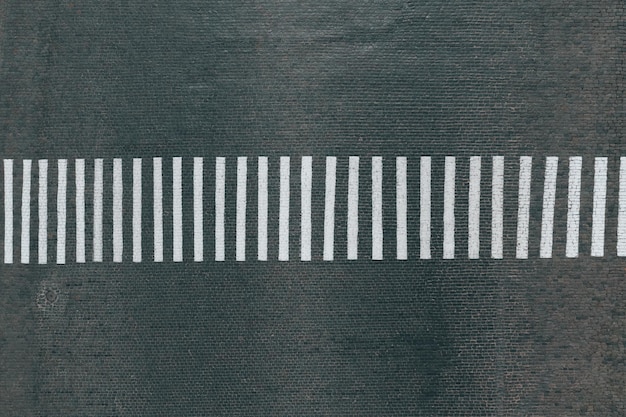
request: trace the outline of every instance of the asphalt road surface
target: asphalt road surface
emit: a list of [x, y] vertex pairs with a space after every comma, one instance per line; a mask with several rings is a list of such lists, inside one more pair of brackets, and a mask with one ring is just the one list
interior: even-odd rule
[[[626, 261], [617, 255], [621, 157], [624, 151], [624, 4], [620, 1], [306, 1], [6, 1], [0, 3], [0, 146], [2, 182], [0, 292], [0, 416], [623, 416], [626, 412]], [[566, 257], [571, 157], [582, 157], [578, 257]], [[360, 156], [358, 260], [348, 259], [350, 156]], [[503, 156], [502, 259], [492, 256], [493, 156]], [[258, 156], [268, 156], [267, 261], [258, 261]], [[302, 158], [312, 156], [310, 260], [301, 262]], [[203, 262], [194, 259], [194, 157], [204, 157]], [[473, 156], [483, 157], [479, 205], [479, 259], [468, 259], [471, 195]], [[153, 262], [154, 157], [162, 158], [163, 262]], [[133, 262], [133, 157], [142, 160], [142, 262]], [[86, 263], [77, 262], [76, 158], [85, 160]], [[422, 259], [422, 156], [431, 156], [431, 259]], [[93, 262], [94, 160], [103, 158], [102, 262]], [[327, 241], [327, 156], [336, 156], [333, 261], [323, 261]], [[545, 195], [555, 189], [551, 258], [541, 258]], [[406, 157], [406, 228], [397, 227], [397, 157]], [[248, 156], [246, 221], [237, 223], [239, 196], [236, 157]], [[528, 259], [519, 256], [519, 201], [528, 201]], [[48, 160], [45, 239], [41, 240], [40, 160]], [[599, 200], [605, 202], [603, 256], [593, 256], [599, 223], [593, 224]], [[530, 192], [519, 194], [521, 156], [532, 156]], [[281, 194], [280, 160], [291, 157], [290, 193]], [[607, 157], [606, 199], [599, 199], [597, 159]], [[23, 205], [24, 159], [33, 161], [30, 198]], [[560, 157], [553, 188], [546, 187], [547, 158]], [[27, 264], [22, 243], [24, 209], [30, 207]], [[407, 260], [396, 260], [398, 236], [406, 229]], [[217, 158], [226, 158], [223, 188], [218, 187]], [[223, 239], [216, 240], [218, 209], [224, 206]], [[383, 157], [381, 176], [372, 175], [373, 157]], [[59, 176], [58, 160], [67, 160], [67, 177]], [[288, 224], [279, 207], [289, 195]], [[214, 260], [219, 241], [223, 243], [224, 261]], [[449, 259], [450, 231], [454, 231], [454, 259]], [[379, 180], [382, 193], [374, 205], [371, 200]], [[58, 229], [59, 213], [67, 212], [65, 228]], [[454, 155], [454, 176], [445, 160]], [[378, 228], [384, 232], [384, 245], [376, 240]], [[115, 157], [124, 163], [116, 178]], [[455, 225], [450, 225], [449, 207], [454, 207]], [[236, 240], [245, 224], [246, 242]], [[42, 265], [40, 240], [48, 252]], [[247, 260], [236, 260], [243, 246]], [[182, 157], [180, 170], [171, 158]]]

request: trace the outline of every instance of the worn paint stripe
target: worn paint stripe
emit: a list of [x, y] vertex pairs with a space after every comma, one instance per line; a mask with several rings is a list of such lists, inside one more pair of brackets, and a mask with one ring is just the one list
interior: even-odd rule
[[66, 230], [67, 216], [66, 209], [67, 187], [67, 159], [61, 159], [57, 161], [58, 172], [57, 193], [57, 208], [57, 249], [56, 260], [57, 264], [66, 264]]
[[28, 159], [29, 160], [23, 160], [22, 181], [21, 221], [21, 239], [20, 262], [23, 264], [28, 264], [30, 260], [30, 216], [31, 180], [31, 174], [32, 160]]
[[347, 260], [354, 260], [358, 259], [358, 235], [359, 219], [358, 212], [359, 190], [359, 166], [360, 158], [357, 156], [349, 156], [348, 179], [348, 208], [347, 231]]
[[312, 217], [311, 207], [312, 189], [312, 156], [302, 157], [301, 166], [301, 232], [300, 257], [301, 261], [311, 261]]
[[245, 261], [246, 257], [246, 217], [247, 195], [247, 157], [237, 157], [237, 179], [236, 202], [236, 261]]
[[528, 259], [528, 254], [530, 209], [531, 187], [532, 161], [532, 157], [523, 155], [520, 159], [519, 181], [518, 198], [518, 209], [516, 259]]
[[445, 159], [444, 186], [444, 205], [443, 218], [444, 222], [443, 239], [443, 259], [453, 259], [455, 256], [455, 176], [455, 157], [447, 156]]
[[173, 175], [172, 181], [173, 187], [173, 194], [172, 198], [173, 210], [173, 262], [183, 262], [183, 223], [182, 200], [182, 157], [174, 157], [172, 161]]
[[289, 216], [290, 194], [290, 157], [284, 156], [280, 158], [280, 188], [279, 211], [279, 248], [278, 261], [289, 261]]
[[596, 157], [595, 162], [594, 187], [593, 196], [592, 229], [591, 252], [591, 257], [600, 257], [604, 256], [604, 248], [605, 244], [604, 240], [605, 232], [606, 191], [608, 158], [604, 157]]
[[468, 259], [478, 259], [480, 252], [480, 195], [481, 191], [480, 187], [481, 177], [481, 156], [470, 156], [469, 184], [468, 207]]
[[422, 156], [420, 160], [420, 259], [431, 259], [431, 156]]
[[399, 260], [408, 260], [407, 229], [407, 212], [408, 208], [407, 197], [407, 157], [397, 157], [396, 160], [396, 258]]
[[334, 258], [334, 239], [335, 217], [335, 203], [336, 181], [336, 171], [337, 157], [327, 157], [326, 162], [325, 200], [324, 231], [324, 237], [323, 260], [328, 261], [332, 261]]
[[558, 164], [558, 157], [546, 157], [545, 175], [543, 196], [542, 217], [540, 248], [540, 258], [552, 258], [554, 215], [556, 192], [556, 187]]

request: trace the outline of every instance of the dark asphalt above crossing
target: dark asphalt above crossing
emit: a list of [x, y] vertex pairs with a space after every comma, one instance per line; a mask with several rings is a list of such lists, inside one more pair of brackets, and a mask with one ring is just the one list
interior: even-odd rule
[[[40, 1], [0, 2], [0, 159], [14, 160], [14, 263], [0, 265], [0, 415], [5, 416], [503, 416], [623, 416], [626, 412], [626, 301], [625, 259], [616, 256], [620, 157], [626, 156], [624, 92], [625, 13], [622, 1], [341, 1]], [[192, 202], [192, 157], [205, 157], [206, 253], [214, 254], [215, 157], [227, 157], [224, 193], [226, 262], [191, 262], [194, 206], [182, 204], [183, 262], [172, 262], [177, 248], [165, 244], [162, 263], [131, 263], [131, 234], [125, 234], [125, 262], [113, 262], [113, 158], [124, 159], [123, 230], [132, 230], [132, 158], [144, 159], [147, 179], [153, 157], [163, 157], [163, 242], [175, 242], [172, 157], [182, 157], [183, 201]], [[68, 263], [56, 266], [58, 159], [67, 159], [73, 171], [76, 158], [86, 159], [87, 213], [92, 214], [93, 159], [104, 158], [103, 263], [74, 263], [75, 217], [67, 217]], [[241, 155], [249, 157], [248, 206], [257, 208], [257, 156], [269, 157], [268, 261], [235, 262], [237, 181], [233, 162]], [[300, 160], [336, 156], [336, 259], [324, 263], [325, 164], [313, 162], [311, 262], [300, 262]], [[407, 157], [408, 261], [396, 261], [396, 244], [383, 246], [383, 261], [372, 261], [372, 157], [383, 156], [382, 197], [384, 239], [396, 242], [396, 156]], [[36, 264], [38, 216], [37, 178], [33, 174], [30, 229], [31, 263], [19, 264], [22, 160], [50, 160], [47, 238], [50, 263]], [[568, 218], [568, 157], [581, 156], [580, 257], [565, 258]], [[503, 259], [490, 259], [492, 156], [504, 156]], [[293, 160], [290, 262], [279, 262], [280, 177], [276, 175], [281, 155]], [[483, 157], [479, 259], [467, 259], [470, 160], [474, 155]], [[554, 257], [539, 260], [546, 158], [559, 156], [554, 202]], [[359, 260], [347, 261], [349, 155], [363, 160], [359, 209]], [[594, 158], [607, 157], [605, 256], [593, 258]], [[420, 260], [420, 157], [432, 156], [432, 259]], [[532, 156], [528, 246], [529, 259], [517, 259], [519, 156]], [[456, 156], [456, 244], [461, 258], [443, 259], [446, 156]], [[144, 233], [152, 238], [152, 180], [144, 179]], [[256, 255], [256, 209], [247, 215], [247, 254]], [[6, 230], [6, 190], [0, 186], [0, 228]], [[76, 193], [70, 174], [66, 210], [73, 216]]]

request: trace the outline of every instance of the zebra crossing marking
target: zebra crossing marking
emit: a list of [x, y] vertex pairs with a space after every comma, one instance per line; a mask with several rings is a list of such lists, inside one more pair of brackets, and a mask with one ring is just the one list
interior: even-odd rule
[[[359, 256], [359, 238], [360, 156], [348, 156], [347, 174], [345, 259], [383, 260], [385, 247], [383, 213], [390, 191], [385, 189], [384, 164], [393, 162], [395, 166], [395, 260], [412, 259], [407, 240], [412, 233], [419, 234], [419, 259], [432, 259], [432, 156], [423, 156], [414, 161], [419, 164], [419, 190], [410, 188], [408, 169], [410, 161], [405, 155], [387, 159], [380, 156], [368, 158], [371, 165], [371, 256]], [[164, 246], [172, 244], [172, 262], [184, 262], [184, 226], [186, 221], [193, 222], [193, 262], [204, 262], [204, 158], [193, 157], [193, 220], [183, 217], [184, 194], [183, 157], [171, 158], [172, 243], [163, 241], [163, 158], [154, 156], [152, 163], [153, 203], [152, 217], [154, 262], [163, 262]], [[300, 261], [312, 261], [313, 215], [312, 191], [317, 185], [324, 189], [323, 223], [318, 226], [323, 230], [322, 261], [337, 260], [337, 224], [338, 156], [317, 157], [303, 156], [300, 160], [300, 204]], [[481, 229], [482, 157], [470, 156], [468, 178], [457, 177], [457, 157], [444, 156], [441, 258], [454, 259], [460, 257], [456, 247], [459, 231], [455, 219], [459, 208], [455, 202], [459, 184], [467, 184], [467, 259], [480, 259]], [[103, 262], [105, 236], [111, 238], [112, 262], [124, 262], [124, 175], [122, 158], [110, 159], [112, 178], [109, 191], [105, 188], [105, 159], [93, 159], [93, 241], [93, 262]], [[68, 159], [56, 159], [55, 216], [55, 232], [56, 264], [67, 264], [69, 214], [75, 214], [75, 263], [86, 263], [86, 159], [73, 160], [74, 170], [68, 170], [71, 163]], [[248, 234], [248, 156], [232, 158], [216, 157], [214, 214], [215, 262], [227, 260], [226, 223], [228, 219], [226, 189], [229, 163], [236, 166], [235, 229], [234, 259], [240, 263], [249, 259], [246, 253]], [[14, 263], [14, 233], [20, 234], [19, 263], [27, 264], [31, 261], [30, 244], [31, 196], [34, 160], [24, 159], [21, 163], [21, 186], [15, 190], [15, 159], [3, 159], [4, 219], [4, 264]], [[605, 257], [606, 232], [608, 157], [594, 157], [590, 257]], [[568, 157], [565, 258], [579, 257], [582, 168], [583, 157]], [[554, 229], [559, 157], [547, 156], [543, 173], [539, 258], [553, 258]], [[517, 226], [515, 258], [528, 260], [533, 157], [520, 155], [517, 189]], [[503, 259], [504, 223], [505, 156], [492, 156], [491, 188], [491, 259]], [[278, 261], [290, 261], [291, 179], [291, 157], [282, 155], [275, 166], [279, 181], [278, 216]], [[260, 262], [268, 260], [269, 179], [272, 174], [267, 155], [257, 158], [257, 257]], [[143, 262], [144, 233], [143, 214], [143, 159], [132, 157], [132, 176], [127, 181], [132, 184], [132, 218], [130, 236], [133, 263]], [[37, 263], [48, 263], [48, 159], [37, 160], [38, 195], [38, 226]], [[626, 157], [621, 157], [619, 167], [616, 255], [626, 257]], [[413, 192], [419, 192], [419, 230], [412, 231], [408, 225], [411, 209], [408, 196]], [[111, 191], [112, 234], [104, 230], [104, 201]], [[21, 193], [19, 232], [14, 227], [14, 199], [16, 192]], [[74, 174], [75, 210], [68, 211], [69, 177]], [[324, 162], [325, 174], [314, 179], [314, 164]]]

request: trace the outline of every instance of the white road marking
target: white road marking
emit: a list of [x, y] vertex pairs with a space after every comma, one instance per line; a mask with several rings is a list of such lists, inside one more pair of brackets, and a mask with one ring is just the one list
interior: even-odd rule
[[183, 262], [183, 224], [182, 201], [182, 157], [174, 157], [172, 161], [173, 173], [173, 262]]
[[163, 198], [162, 175], [162, 158], [156, 156], [153, 160], [153, 221], [154, 225], [153, 236], [153, 256], [155, 262], [163, 262], [164, 257], [163, 252], [164, 248], [163, 227]]
[[300, 257], [301, 261], [311, 261], [311, 249], [312, 229], [311, 216], [312, 180], [312, 156], [303, 156], [301, 163], [301, 253]]
[[203, 231], [203, 210], [204, 212], [203, 203], [203, 157], [194, 157], [193, 180], [193, 186], [194, 224], [194, 262], [202, 262], [204, 250], [203, 244], [204, 240]]
[[407, 157], [397, 157], [396, 160], [396, 258], [399, 260], [408, 260], [407, 234], [407, 164]]
[[468, 259], [478, 259], [480, 252], [480, 204], [481, 182], [481, 156], [470, 156], [468, 207]]
[[76, 210], [76, 263], [86, 263], [85, 232], [85, 159], [75, 159], [75, 180], [76, 194], [75, 198]]
[[431, 156], [422, 156], [420, 160], [420, 259], [431, 259], [431, 176]]
[[289, 261], [289, 216], [290, 194], [290, 157], [284, 156], [280, 158], [280, 189], [279, 212], [279, 248], [278, 261]]
[[494, 156], [492, 160], [492, 219], [491, 242], [491, 257], [495, 259], [503, 259], [503, 215], [504, 203], [503, 199], [504, 189], [504, 156]]
[[529, 224], [530, 216], [531, 181], [532, 167], [532, 157], [528, 156], [521, 156], [520, 159], [519, 180], [518, 201], [517, 241], [516, 252], [516, 258], [521, 259], [528, 259], [528, 254]]
[[93, 262], [103, 262], [103, 196], [104, 192], [103, 175], [103, 159], [94, 159], [94, 213], [93, 236]]
[[372, 157], [372, 260], [383, 260], [383, 196], [382, 192], [383, 170], [383, 158], [379, 156], [377, 157]]
[[258, 157], [258, 202], [257, 225], [258, 253], [258, 261], [267, 261], [268, 241], [268, 157], [260, 156], [262, 157]]
[[[75, 209], [68, 213], [68, 159], [57, 159], [56, 197], [56, 264], [66, 264], [68, 214], [76, 215], [76, 263], [86, 263], [86, 197], [85, 159], [75, 159]], [[112, 238], [113, 262], [123, 262], [123, 159], [112, 158], [112, 213], [103, 213], [104, 187], [104, 159], [94, 159], [93, 202], [93, 262], [103, 262], [103, 217], [112, 214], [113, 233]], [[595, 157], [591, 241], [591, 257], [604, 257], [606, 232], [608, 157]], [[539, 258], [552, 258], [559, 157], [546, 157], [544, 178]], [[395, 160], [396, 260], [412, 259], [408, 249], [408, 239], [413, 232], [408, 229], [408, 157], [398, 156]], [[469, 160], [469, 176], [458, 181], [468, 184], [468, 259], [480, 258], [481, 183], [482, 157], [473, 155]], [[582, 177], [582, 156], [569, 157], [567, 231], [565, 257], [578, 258]], [[519, 175], [516, 258], [528, 259], [532, 173], [532, 156], [522, 156], [519, 160]], [[301, 164], [300, 183], [300, 261], [312, 261], [312, 197], [314, 160], [312, 156], [303, 156]], [[444, 162], [443, 213], [442, 237], [444, 259], [455, 259], [456, 157], [447, 155]], [[322, 260], [334, 261], [336, 221], [337, 156], [324, 157], [325, 165], [324, 235]], [[494, 156], [492, 174], [491, 258], [503, 258], [504, 178], [504, 156]], [[372, 161], [372, 260], [382, 260], [384, 256], [383, 156], [373, 156]], [[431, 259], [432, 171], [432, 158], [423, 155], [420, 159], [420, 259]], [[359, 193], [359, 156], [350, 156], [347, 183], [347, 259], [358, 259]], [[290, 157], [284, 155], [280, 160], [280, 197], [278, 203], [278, 261], [289, 261], [290, 217]], [[246, 261], [247, 217], [247, 157], [237, 157], [235, 260]], [[216, 161], [215, 206], [215, 260], [224, 261], [226, 257], [226, 157], [217, 157]], [[132, 263], [142, 262], [143, 229], [142, 158], [132, 158]], [[174, 157], [172, 163], [173, 261], [183, 262], [183, 157]], [[14, 263], [15, 206], [14, 173], [15, 159], [4, 159], [4, 263]], [[203, 157], [194, 157], [193, 182], [194, 262], [204, 261]], [[32, 160], [25, 158], [22, 162], [20, 263], [30, 263], [31, 222]], [[266, 261], [268, 254], [268, 157], [258, 157], [258, 260]], [[47, 264], [48, 236], [48, 160], [38, 160], [38, 263]], [[154, 262], [163, 262], [163, 186], [162, 159], [156, 156], [153, 160], [154, 220]], [[617, 214], [617, 256], [626, 257], [626, 157], [620, 157], [619, 188]]]
[[359, 189], [359, 156], [349, 156], [348, 189], [348, 207], [347, 230], [347, 260], [354, 260], [358, 259], [358, 228], [359, 222], [358, 211]]
[[65, 264], [66, 242], [66, 221], [67, 217], [66, 208], [67, 180], [67, 159], [60, 159], [57, 161], [58, 171], [57, 194], [57, 264]]
[[30, 205], [31, 183], [31, 174], [32, 160], [28, 159], [23, 160], [22, 189], [21, 214], [21, 264], [28, 264], [30, 259]]
[[122, 169], [123, 167], [121, 158], [114, 158], [113, 161], [113, 262], [120, 263], [123, 259], [123, 174]]
[[618, 224], [617, 229], [617, 256], [623, 257], [626, 256], [626, 157], [620, 157], [619, 191]]
[[591, 257], [600, 257], [604, 256], [605, 213], [606, 205], [606, 191], [608, 158], [604, 157], [596, 157], [595, 162], [594, 187], [593, 198], [592, 228]]
[[225, 174], [225, 164], [226, 162], [224, 157], [216, 157], [216, 175], [215, 198], [215, 261], [225, 261]]
[[445, 156], [445, 163], [444, 186], [444, 207], [443, 216], [444, 220], [443, 243], [443, 259], [453, 259], [455, 255], [455, 215], [454, 211], [455, 199], [455, 157]]
[[566, 239], [566, 257], [571, 258], [579, 257], [579, 232], [580, 210], [581, 179], [582, 163], [582, 157], [569, 157], [569, 171], [568, 194], [567, 236]]
[[552, 258], [554, 215], [556, 192], [556, 186], [558, 167], [558, 157], [546, 157], [544, 189], [543, 194], [542, 219], [540, 249], [540, 258]]
[[8, 264], [13, 263], [13, 182], [13, 159], [4, 159], [4, 209], [5, 217], [4, 222], [5, 226], [4, 233], [4, 263]]
[[38, 264], [47, 264], [47, 214], [47, 176], [48, 160], [38, 160], [38, 173], [39, 177], [38, 184]]
[[326, 170], [325, 193], [325, 205], [324, 228], [324, 239], [323, 260], [328, 261], [332, 261], [334, 257], [334, 234], [335, 212], [336, 171], [336, 166], [337, 158], [330, 156], [326, 158]]
[[133, 207], [132, 224], [133, 246], [133, 262], [137, 263], [142, 261], [142, 158], [133, 158]]
[[246, 217], [247, 195], [247, 157], [237, 157], [237, 173], [236, 218], [236, 261], [245, 261], [246, 237]]

